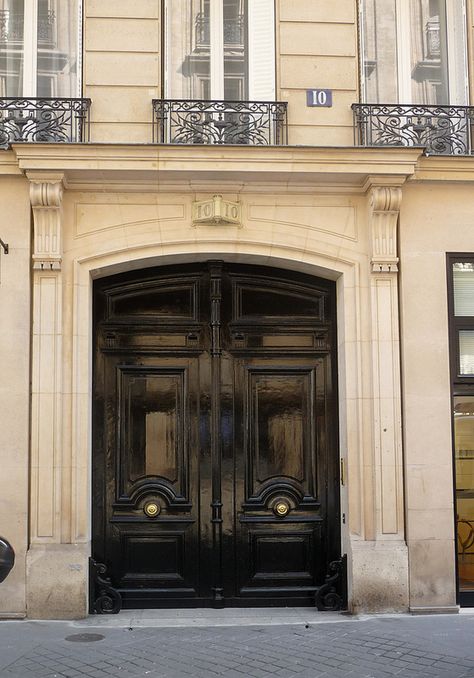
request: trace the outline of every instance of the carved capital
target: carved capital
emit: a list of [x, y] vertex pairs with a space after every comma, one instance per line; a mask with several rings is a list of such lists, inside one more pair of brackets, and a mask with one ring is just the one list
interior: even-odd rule
[[370, 212], [372, 255], [371, 261], [373, 273], [396, 273], [398, 269], [398, 261], [397, 226], [402, 194], [401, 187], [378, 186], [371, 189], [370, 198]]
[[30, 200], [33, 213], [34, 233], [33, 269], [60, 270], [62, 255], [62, 214], [63, 176], [57, 175], [51, 178], [39, 177], [30, 177]]

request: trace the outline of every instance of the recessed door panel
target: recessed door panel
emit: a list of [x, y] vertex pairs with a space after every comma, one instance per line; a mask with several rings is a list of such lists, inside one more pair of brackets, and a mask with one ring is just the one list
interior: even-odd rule
[[176, 494], [183, 496], [187, 493], [186, 480], [189, 474], [189, 460], [186, 436], [186, 425], [187, 375], [185, 369], [179, 370], [136, 367], [119, 367], [120, 450], [120, 480], [119, 485], [122, 496], [132, 494], [134, 489], [155, 477], [155, 482], [161, 482], [172, 488]]
[[285, 477], [299, 484], [303, 482], [305, 475], [305, 463], [311, 447], [311, 431], [310, 422], [311, 402], [311, 384], [308, 385], [308, 375], [304, 376], [296, 372], [276, 370], [265, 370], [250, 373], [250, 406], [248, 451], [249, 461], [253, 468], [253, 486], [249, 489], [253, 495], [266, 483], [277, 477]]
[[339, 557], [337, 462], [333, 348], [333, 284], [275, 270], [211, 262], [199, 265], [126, 274], [97, 282], [95, 295], [94, 428], [93, 485], [93, 559], [102, 564], [124, 608], [198, 605], [311, 604], [316, 588], [323, 583], [328, 562]]

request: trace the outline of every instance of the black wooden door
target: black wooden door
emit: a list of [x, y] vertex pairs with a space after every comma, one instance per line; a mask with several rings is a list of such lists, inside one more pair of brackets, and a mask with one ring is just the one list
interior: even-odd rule
[[339, 557], [338, 468], [334, 352], [334, 284], [272, 269], [210, 262], [198, 265], [156, 269], [104, 279], [95, 285], [94, 306], [95, 329], [93, 457], [93, 558], [106, 566], [111, 585], [119, 592], [124, 607], [308, 604], [323, 581], [329, 562]]

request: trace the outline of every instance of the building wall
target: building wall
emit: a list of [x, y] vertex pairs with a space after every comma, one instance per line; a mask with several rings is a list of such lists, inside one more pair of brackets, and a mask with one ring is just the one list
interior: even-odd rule
[[[352, 0], [329, 3], [319, 0], [309, 3], [302, 0], [276, 0], [276, 48], [277, 100], [288, 101], [289, 144], [300, 145], [343, 146], [353, 144], [351, 104], [358, 101], [358, 77], [356, 3]], [[137, 0], [132, 4], [124, 1], [98, 0], [85, 0], [84, 39], [84, 81], [83, 96], [92, 98], [91, 115], [91, 140], [99, 142], [151, 143], [152, 99], [161, 97], [161, 3], [157, 0]], [[328, 88], [333, 90], [333, 106], [329, 108], [307, 108], [306, 103], [306, 88]]]
[[84, 13], [84, 33], [83, 96], [92, 98], [91, 119], [91, 141], [131, 143], [135, 142], [150, 143], [152, 138], [151, 120], [152, 116], [151, 99], [161, 97], [161, 78], [160, 39], [161, 33], [160, 2], [156, 0], [136, 0], [132, 3], [122, 0], [85, 0]]
[[[294, 0], [279, 0], [277, 19], [277, 52], [278, 100], [288, 101], [289, 143], [297, 145], [342, 146], [353, 144], [353, 134], [351, 104], [359, 101], [358, 82], [356, 1], [344, 0], [337, 2]], [[325, 88], [333, 90], [333, 106], [329, 108], [312, 108], [306, 106], [306, 89]]]
[[450, 389], [446, 262], [446, 252], [474, 252], [472, 189], [469, 185], [453, 185], [445, 182], [410, 183], [405, 187], [400, 219], [402, 359], [403, 370], [404, 430], [407, 537], [410, 561], [410, 584], [411, 606], [446, 605], [455, 596], [455, 562], [452, 449], [452, 410]]
[[29, 392], [31, 324], [30, 295], [30, 211], [28, 195], [28, 182], [14, 166], [10, 167], [3, 165], [2, 170], [9, 173], [1, 177], [0, 188], [0, 201], [3, 217], [0, 229], [0, 238], [9, 245], [9, 254], [5, 255], [0, 248], [0, 322], [2, 329], [0, 336], [1, 373], [0, 386], [0, 456], [2, 484], [0, 495], [0, 536], [5, 538], [11, 543], [16, 555], [15, 568], [1, 585], [0, 606], [0, 616], [24, 616], [26, 604], [25, 560], [28, 543], [28, 527], [29, 501], [28, 497], [29, 473]]
[[[276, 0], [277, 98], [289, 102], [289, 148], [151, 148], [151, 100], [161, 95], [161, 21], [159, 0], [85, 0], [84, 95], [92, 98], [92, 141], [92, 145], [19, 144], [0, 156], [0, 205], [9, 218], [1, 223], [0, 237], [11, 245], [8, 257], [0, 253], [0, 317], [8, 323], [0, 338], [2, 360], [0, 458], [9, 479], [0, 497], [0, 534], [11, 540], [17, 555], [16, 568], [1, 587], [0, 614], [74, 618], [87, 613], [87, 567], [90, 545], [92, 279], [135, 268], [215, 258], [270, 265], [337, 280], [340, 423], [340, 456], [347, 473], [341, 492], [342, 551], [349, 555], [349, 601], [351, 610], [455, 610], [455, 557], [446, 270], [446, 251], [474, 251], [471, 158], [423, 158], [420, 149], [353, 149], [351, 103], [358, 100], [356, 0]], [[193, 225], [191, 203], [216, 195], [242, 203], [241, 225]], [[332, 88], [333, 108], [307, 108], [306, 88]], [[57, 239], [42, 248], [34, 241], [35, 268], [32, 274], [30, 239], [43, 228]], [[33, 230], [31, 226], [30, 185], [35, 187]], [[396, 229], [400, 197], [399, 250]], [[474, 28], [474, 0], [468, 20]]]
[[[361, 153], [302, 149], [297, 156], [294, 149], [208, 148], [197, 157], [193, 148], [159, 150], [150, 148], [93, 146], [64, 150], [65, 177], [39, 170], [62, 162], [46, 144], [43, 149], [15, 148], [21, 165], [36, 168], [28, 173], [31, 181], [52, 185], [42, 190], [50, 202], [51, 220], [45, 220], [44, 207], [35, 208], [35, 226], [49, 224], [57, 228], [60, 183], [67, 181], [62, 202], [62, 265], [53, 271], [35, 270], [35, 308], [39, 318], [54, 316], [54, 330], [60, 337], [51, 354], [41, 340], [33, 356], [33, 376], [38, 363], [56, 365], [58, 378], [50, 382], [58, 412], [62, 413], [59, 428], [53, 416], [41, 421], [42, 439], [35, 453], [43, 462], [31, 478], [31, 495], [40, 499], [32, 503], [29, 561], [28, 615], [32, 617], [78, 617], [87, 613], [87, 559], [90, 554], [91, 386], [91, 302], [93, 278], [136, 268], [216, 258], [275, 266], [337, 280], [340, 431], [340, 454], [347, 470], [342, 492], [342, 552], [349, 554], [349, 603], [352, 610], [407, 610], [408, 604], [407, 554], [404, 534], [398, 350], [398, 312], [396, 270], [381, 264], [373, 274], [374, 228], [383, 245], [382, 262], [392, 246], [401, 177], [392, 176], [412, 168], [418, 150], [385, 155], [383, 163], [390, 162], [392, 189], [376, 183], [380, 153], [369, 152], [363, 163]], [[192, 224], [192, 201], [207, 199], [219, 192], [228, 200], [241, 202], [243, 217], [240, 225]], [[43, 305], [40, 291], [45, 278], [58, 289], [56, 303], [50, 294]], [[33, 388], [32, 428], [36, 427], [42, 400]], [[47, 487], [52, 486], [57, 508], [53, 510]], [[55, 467], [54, 458], [60, 459], [61, 469]]]

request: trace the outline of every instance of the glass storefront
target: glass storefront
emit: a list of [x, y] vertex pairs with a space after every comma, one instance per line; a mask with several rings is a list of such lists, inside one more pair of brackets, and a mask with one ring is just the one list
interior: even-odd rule
[[454, 423], [455, 457], [457, 545], [459, 590], [461, 595], [472, 590], [474, 600], [474, 396], [454, 396]]
[[459, 602], [464, 606], [474, 606], [474, 258], [451, 255], [449, 259], [450, 297], [451, 365], [453, 399], [453, 426], [456, 520], [456, 538]]

